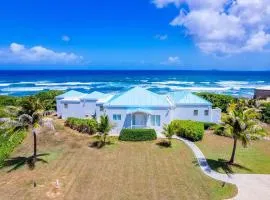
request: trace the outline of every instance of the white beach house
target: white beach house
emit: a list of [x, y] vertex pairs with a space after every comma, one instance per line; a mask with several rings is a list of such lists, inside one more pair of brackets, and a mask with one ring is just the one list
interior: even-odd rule
[[99, 92], [93, 92], [89, 94], [86, 94], [72, 90], [56, 97], [57, 105], [57, 112], [58, 116], [63, 118], [72, 117], [84, 118], [87, 117], [93, 117], [98, 119], [102, 115], [107, 114], [115, 127], [112, 131], [114, 133], [120, 133], [122, 128], [153, 128], [157, 131], [161, 131], [163, 124], [167, 124], [171, 121], [175, 119], [192, 120], [197, 121], [219, 123], [221, 118], [221, 110], [218, 108], [213, 109], [210, 102], [195, 95], [188, 91], [181, 91], [165, 94], [167, 95], [161, 95], [140, 87], [135, 87], [126, 91], [113, 94], [106, 94]]

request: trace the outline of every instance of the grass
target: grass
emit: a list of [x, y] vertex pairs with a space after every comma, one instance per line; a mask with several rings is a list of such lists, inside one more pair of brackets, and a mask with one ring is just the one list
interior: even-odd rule
[[[222, 182], [216, 181], [204, 175], [196, 164], [195, 159], [190, 149], [180, 141], [172, 140], [172, 148], [161, 148], [155, 144], [159, 141], [135, 142], [123, 142], [119, 141], [115, 138], [110, 138], [111, 144], [99, 149], [88, 147], [89, 143], [97, 139], [86, 135], [80, 135], [65, 127], [57, 130], [57, 133], [51, 133], [39, 134], [38, 151], [51, 153], [47, 159], [48, 163], [44, 164], [38, 163], [37, 167], [31, 171], [24, 167], [18, 169], [10, 173], [6, 173], [7, 169], [0, 170], [0, 193], [1, 199], [84, 199], [176, 199], [225, 199], [233, 197], [237, 192], [236, 187], [230, 184], [223, 184]], [[12, 156], [27, 155], [32, 153], [32, 139], [30, 134], [20, 147], [14, 152]], [[33, 180], [37, 185], [34, 189], [33, 185]]]
[[231, 155], [233, 143], [232, 139], [220, 136], [215, 135], [210, 132], [208, 132], [204, 137], [202, 141], [196, 143], [202, 151], [206, 157], [208, 162], [212, 169], [222, 173], [243, 173], [266, 174], [270, 174], [270, 141], [263, 140], [257, 141], [251, 141], [250, 145], [246, 148], [242, 147], [241, 142], [238, 142], [235, 160], [235, 165], [228, 165], [227, 162]]

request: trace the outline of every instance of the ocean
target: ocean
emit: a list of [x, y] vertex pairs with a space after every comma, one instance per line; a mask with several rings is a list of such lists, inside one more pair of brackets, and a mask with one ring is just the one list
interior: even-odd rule
[[165, 93], [173, 91], [185, 90], [189, 90], [193, 92], [203, 91], [228, 94], [236, 96], [251, 97], [253, 96], [255, 87], [270, 86], [270, 71], [264, 72], [247, 72], [225, 71], [152, 71], [148, 70], [140, 71], [115, 71], [73, 70], [68, 70], [64, 71], [52, 70], [40, 71], [36, 70], [18, 71], [13, 70], [11, 71], [0, 71], [0, 95], [6, 95], [21, 96], [34, 94], [41, 91], [52, 90], [76, 90], [88, 93], [93, 91], [110, 92], [114, 92], [129, 88], [136, 86], [140, 86], [158, 93]]

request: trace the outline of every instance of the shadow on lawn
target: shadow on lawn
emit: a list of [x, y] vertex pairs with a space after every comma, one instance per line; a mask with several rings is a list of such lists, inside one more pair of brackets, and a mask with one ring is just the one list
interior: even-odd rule
[[106, 142], [98, 140], [96, 141], [91, 142], [87, 145], [91, 148], [93, 148], [100, 149], [102, 148], [106, 145], [111, 145], [116, 144], [114, 142], [110, 141], [106, 141]]
[[161, 148], [168, 148], [172, 147], [171, 142], [171, 141], [166, 140], [163, 140], [159, 141], [155, 144]]
[[[216, 171], [220, 171], [220, 170], [226, 173], [227, 174], [234, 174], [233, 168], [232, 167], [240, 169], [248, 170], [246, 171], [252, 172], [252, 170], [246, 167], [239, 164], [229, 164], [227, 160], [221, 159], [216, 160], [212, 159], [206, 159], [206, 160], [208, 164], [211, 168], [212, 170]], [[194, 165], [199, 166], [199, 164], [198, 163], [197, 160], [192, 163], [197, 163]]]
[[36, 158], [36, 162], [35, 161], [34, 163], [34, 156], [26, 157], [21, 156], [8, 159], [6, 159], [3, 163], [3, 164], [1, 168], [13, 167], [7, 171], [8, 173], [13, 171], [16, 170], [22, 166], [27, 165], [32, 171], [35, 167], [35, 165], [36, 163], [37, 162], [48, 163], [47, 161], [39, 157], [50, 155], [47, 153], [43, 153], [45, 154], [37, 154]]

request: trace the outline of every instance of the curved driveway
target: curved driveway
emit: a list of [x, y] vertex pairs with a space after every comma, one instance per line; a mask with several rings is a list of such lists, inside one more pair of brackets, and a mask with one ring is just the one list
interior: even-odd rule
[[262, 200], [270, 200], [270, 175], [266, 174], [222, 174], [215, 171], [211, 169], [207, 162], [205, 157], [199, 148], [192, 142], [182, 138], [175, 136], [172, 138], [177, 139], [183, 141], [186, 145], [190, 147], [198, 161], [200, 167], [205, 174], [217, 180], [225, 182], [235, 184], [238, 188], [238, 192], [237, 196], [232, 199], [243, 200], [253, 200], [257, 199]]

